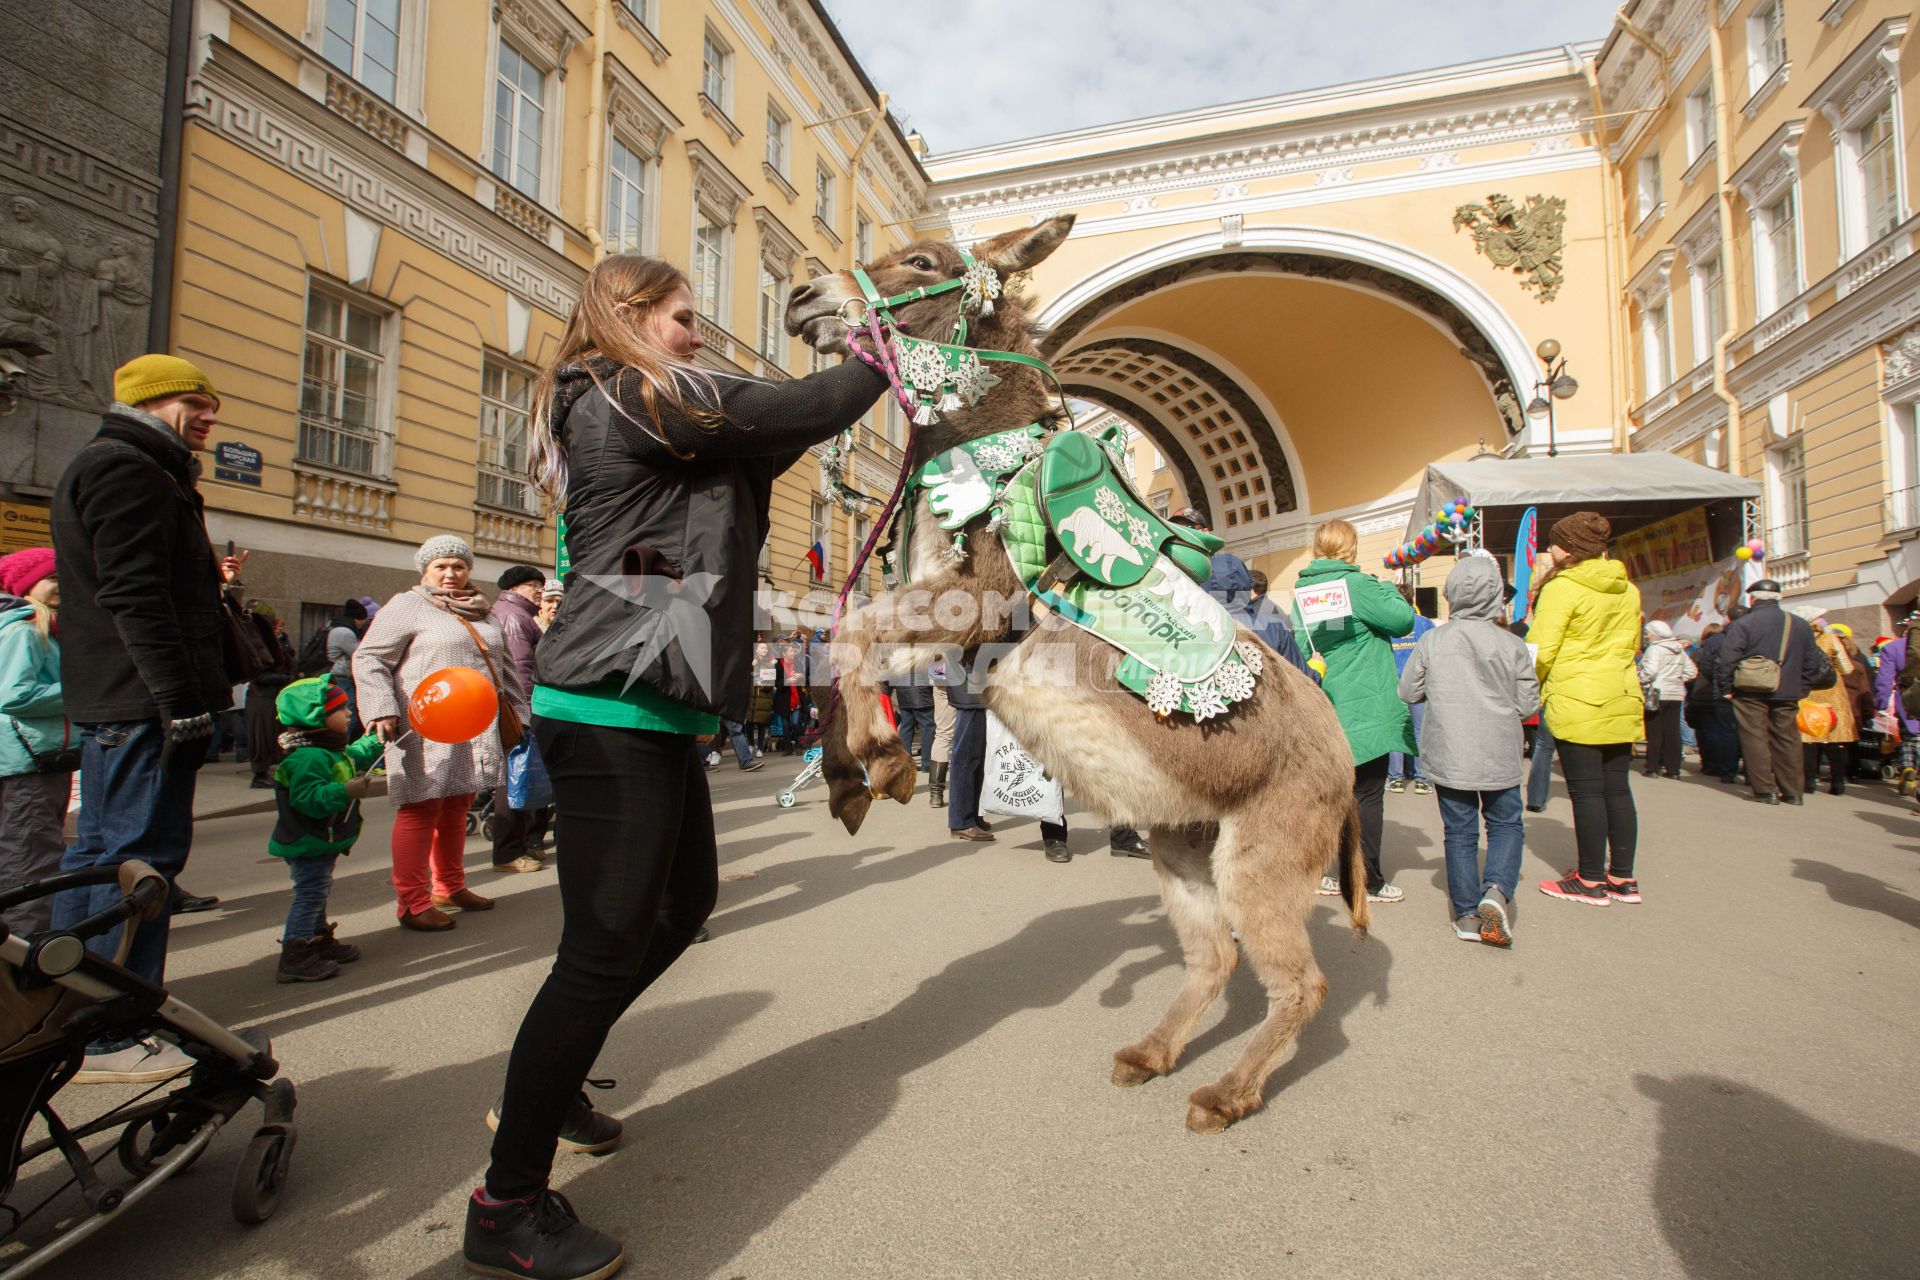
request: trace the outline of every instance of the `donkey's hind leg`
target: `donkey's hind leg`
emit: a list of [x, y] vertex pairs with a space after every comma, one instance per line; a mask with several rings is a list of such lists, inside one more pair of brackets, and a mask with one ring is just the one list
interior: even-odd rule
[[1185, 968], [1185, 982], [1168, 1012], [1144, 1038], [1115, 1052], [1111, 1079], [1116, 1086], [1134, 1086], [1171, 1071], [1191, 1037], [1196, 1023], [1219, 995], [1239, 959], [1209, 868], [1214, 831], [1208, 827], [1152, 828], [1148, 840], [1161, 884], [1162, 899], [1180, 941]]
[[[1186, 1124], [1197, 1133], [1217, 1133], [1261, 1107], [1266, 1081], [1291, 1049], [1302, 1026], [1319, 1010], [1325, 998], [1326, 981], [1314, 958], [1306, 924], [1312, 901], [1311, 891], [1292, 865], [1308, 866], [1289, 848], [1275, 849], [1275, 827], [1257, 827], [1244, 818], [1224, 823], [1214, 862], [1221, 882], [1225, 909], [1239, 933], [1240, 945], [1268, 993], [1268, 1012], [1237, 1062], [1217, 1080], [1192, 1092]], [[1257, 829], [1260, 845], [1241, 843]]]

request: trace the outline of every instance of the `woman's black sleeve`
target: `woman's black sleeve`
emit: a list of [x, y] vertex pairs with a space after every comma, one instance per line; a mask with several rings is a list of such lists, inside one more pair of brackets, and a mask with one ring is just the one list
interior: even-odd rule
[[668, 440], [683, 453], [702, 458], [747, 458], [797, 454], [844, 431], [872, 407], [888, 384], [883, 376], [858, 360], [848, 360], [836, 367], [786, 382], [765, 382], [716, 376], [725, 417], [713, 426], [694, 423], [662, 405], [660, 418]]

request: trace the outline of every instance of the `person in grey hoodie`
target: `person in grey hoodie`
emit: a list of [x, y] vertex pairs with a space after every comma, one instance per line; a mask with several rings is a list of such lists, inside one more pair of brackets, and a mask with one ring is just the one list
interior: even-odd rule
[[[1517, 884], [1523, 848], [1523, 721], [1540, 708], [1540, 689], [1526, 644], [1498, 623], [1503, 603], [1502, 581], [1496, 562], [1481, 552], [1459, 560], [1443, 586], [1450, 613], [1447, 623], [1428, 632], [1414, 647], [1398, 685], [1399, 696], [1410, 704], [1426, 703], [1421, 755], [1425, 771], [1436, 787], [1443, 825], [1449, 895], [1456, 937], [1502, 947], [1512, 945], [1508, 907]], [[1480, 822], [1487, 828], [1484, 871], [1480, 860]]]

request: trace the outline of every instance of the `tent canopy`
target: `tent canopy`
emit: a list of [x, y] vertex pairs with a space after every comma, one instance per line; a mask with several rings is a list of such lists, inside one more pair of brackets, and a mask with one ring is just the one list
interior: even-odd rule
[[1700, 506], [1733, 506], [1760, 496], [1760, 484], [1665, 453], [1651, 452], [1563, 457], [1487, 458], [1431, 464], [1426, 470], [1408, 529], [1409, 540], [1432, 520], [1434, 511], [1462, 497], [1482, 513], [1484, 542], [1490, 549], [1511, 547], [1525, 508], [1538, 507], [1541, 543], [1553, 522], [1578, 509], [1596, 510], [1608, 518], [1616, 537]]

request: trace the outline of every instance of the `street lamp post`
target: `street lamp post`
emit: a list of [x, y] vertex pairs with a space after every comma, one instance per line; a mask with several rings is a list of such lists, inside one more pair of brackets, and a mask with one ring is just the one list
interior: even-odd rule
[[1535, 350], [1544, 367], [1544, 376], [1535, 383], [1535, 396], [1525, 410], [1530, 417], [1546, 416], [1549, 433], [1548, 457], [1557, 457], [1554, 401], [1571, 398], [1577, 391], [1580, 384], [1566, 372], [1566, 360], [1563, 356], [1558, 341], [1550, 338], [1542, 341]]

